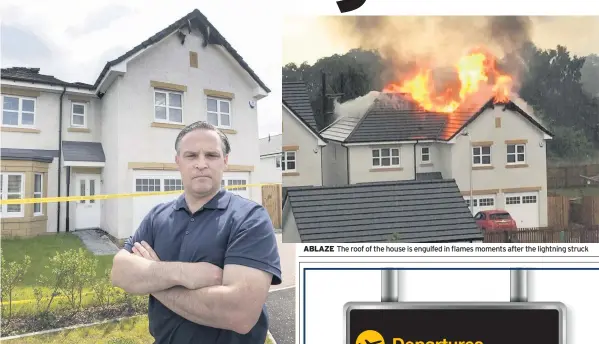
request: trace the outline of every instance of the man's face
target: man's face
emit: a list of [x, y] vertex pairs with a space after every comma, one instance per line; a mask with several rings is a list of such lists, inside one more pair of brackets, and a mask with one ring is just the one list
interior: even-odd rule
[[224, 155], [222, 148], [222, 143], [218, 133], [212, 130], [197, 129], [186, 134], [181, 140], [179, 144], [179, 151], [176, 157], [176, 161], [182, 178], [182, 182], [186, 192], [191, 193], [199, 197], [207, 196], [220, 189], [223, 173], [227, 167], [228, 157]]

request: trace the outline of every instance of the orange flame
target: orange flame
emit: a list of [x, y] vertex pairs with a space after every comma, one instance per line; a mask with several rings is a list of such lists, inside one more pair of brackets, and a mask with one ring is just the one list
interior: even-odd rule
[[406, 94], [427, 111], [450, 113], [454, 112], [472, 96], [481, 92], [482, 86], [487, 85], [491, 86], [493, 97], [495, 103], [504, 103], [508, 101], [513, 81], [512, 77], [499, 71], [496, 66], [496, 60], [491, 54], [481, 51], [475, 51], [462, 57], [454, 67], [459, 81], [452, 85], [447, 85], [440, 89], [435, 88], [432, 69], [423, 68], [419, 69], [414, 75], [398, 84], [392, 83], [385, 87], [383, 92], [392, 93], [402, 93]]

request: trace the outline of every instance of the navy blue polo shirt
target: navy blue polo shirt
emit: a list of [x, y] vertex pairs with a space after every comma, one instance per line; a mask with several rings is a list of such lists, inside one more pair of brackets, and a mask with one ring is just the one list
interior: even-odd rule
[[[154, 249], [161, 261], [198, 262], [209, 262], [223, 269], [226, 264], [243, 265], [265, 271], [273, 275], [272, 285], [281, 284], [281, 274], [280, 261], [274, 229], [268, 213], [263, 206], [222, 189], [194, 215], [190, 213], [183, 194], [173, 201], [155, 206], [146, 216], [133, 236], [126, 241], [124, 248], [131, 253], [134, 242], [145, 241]], [[148, 312], [149, 320], [149, 329], [157, 344], [170, 343], [174, 344], [191, 343], [264, 344], [268, 329], [268, 318], [266, 306], [264, 306], [258, 322], [250, 332], [244, 335], [231, 331], [204, 326], [192, 322], [176, 314], [150, 295]]]

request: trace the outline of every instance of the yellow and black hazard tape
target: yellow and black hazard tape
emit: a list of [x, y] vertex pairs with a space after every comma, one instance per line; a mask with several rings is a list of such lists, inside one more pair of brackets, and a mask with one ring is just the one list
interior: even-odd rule
[[[88, 200], [101, 200], [121, 198], [152, 196], [174, 194], [181, 194], [184, 190], [175, 190], [171, 191], [142, 192], [113, 194], [104, 194], [89, 196], [72, 196], [52, 197], [38, 198], [14, 199], [0, 200], [0, 205], [8, 204], [27, 204], [42, 203], [65, 202]], [[233, 185], [222, 187], [226, 189], [238, 189], [252, 187], [258, 187], [270, 185], [281, 185], [281, 183], [261, 183], [257, 184]]]

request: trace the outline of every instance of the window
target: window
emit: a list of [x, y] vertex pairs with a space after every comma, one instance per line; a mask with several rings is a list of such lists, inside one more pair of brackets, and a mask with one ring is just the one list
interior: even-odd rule
[[472, 148], [472, 156], [473, 162], [472, 160], [473, 165], [490, 165], [491, 163], [491, 147], [489, 146], [477, 146]]
[[275, 161], [276, 168], [281, 168], [281, 156], [276, 156]]
[[182, 112], [182, 104], [183, 94], [178, 92], [164, 91], [156, 90], [154, 94], [155, 108], [155, 120], [161, 122], [167, 122], [181, 124], [183, 123]]
[[483, 207], [488, 206], [494, 206], [494, 199], [492, 198], [483, 198], [479, 199], [479, 206]]
[[282, 171], [295, 171], [296, 169], [296, 152], [294, 151], [287, 151], [282, 154], [281, 165]]
[[[24, 174], [20, 173], [2, 173], [0, 176], [0, 191], [2, 200], [19, 199], [23, 199], [24, 189]], [[24, 208], [22, 204], [7, 204], [1, 206], [1, 211], [2, 217], [24, 217]]]
[[[228, 186], [230, 186], [229, 190], [245, 191], [247, 189], [245, 185], [247, 185], [247, 181], [246, 180], [236, 179], [230, 179], [232, 180], [228, 180]], [[234, 187], [238, 185], [240, 186], [238, 187]]]
[[183, 190], [182, 180], [180, 179], [170, 178], [168, 179], [164, 179], [164, 191], [174, 191]]
[[525, 162], [525, 145], [523, 144], [511, 144], [507, 145], [507, 163], [510, 164], [520, 164]]
[[3, 96], [2, 117], [2, 125], [6, 126], [21, 127], [34, 127], [35, 123], [35, 114], [36, 100], [32, 98], [19, 97], [13, 96], [7, 96]]
[[510, 205], [519, 204], [521, 203], [521, 198], [518, 196], [512, 196], [510, 197], [506, 197], [506, 205]]
[[376, 168], [396, 167], [400, 165], [400, 154], [398, 148], [384, 148], [380, 149], [372, 149], [372, 166]]
[[72, 105], [71, 126], [73, 127], [84, 128], [86, 127], [86, 113], [87, 108], [86, 104], [82, 103], [77, 103], [73, 102]]
[[522, 199], [522, 203], [525, 204], [532, 204], [537, 203], [537, 197], [535, 196], [523, 196]]
[[223, 128], [231, 128], [231, 104], [230, 100], [207, 97], [207, 122], [215, 126]]
[[[477, 203], [477, 199], [473, 199], [473, 206], [476, 207], [477, 207], [478, 201]], [[466, 199], [466, 203], [469, 208], [470, 206], [470, 199]]]
[[136, 192], [152, 192], [161, 191], [161, 184], [160, 179], [148, 178], [140, 178], [136, 179]]
[[[42, 180], [43, 175], [37, 172], [34, 176], [34, 188], [33, 197], [36, 198], [42, 198], [43, 196], [43, 178]], [[34, 215], [37, 216], [43, 215], [42, 204], [40, 203], [34, 203]]]
[[426, 163], [430, 162], [430, 148], [428, 147], [421, 147], [421, 162]]

